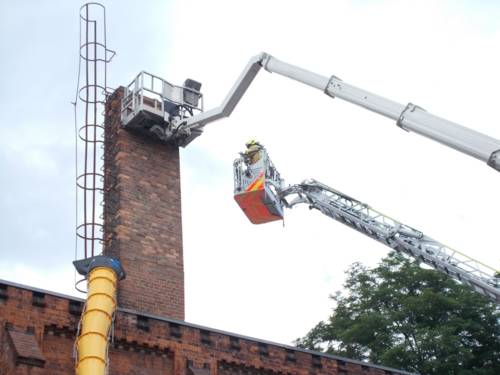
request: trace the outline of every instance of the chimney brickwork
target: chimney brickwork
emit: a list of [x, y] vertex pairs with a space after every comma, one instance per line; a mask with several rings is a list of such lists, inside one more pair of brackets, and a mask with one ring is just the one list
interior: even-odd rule
[[124, 88], [119, 88], [108, 98], [106, 106], [104, 196], [104, 235], [105, 241], [104, 254], [115, 257], [121, 261], [127, 275], [126, 279], [120, 282], [118, 290], [118, 302], [121, 307], [172, 318], [184, 320], [184, 286], [179, 151], [177, 147], [160, 143], [144, 135], [130, 132], [121, 127], [120, 112]]

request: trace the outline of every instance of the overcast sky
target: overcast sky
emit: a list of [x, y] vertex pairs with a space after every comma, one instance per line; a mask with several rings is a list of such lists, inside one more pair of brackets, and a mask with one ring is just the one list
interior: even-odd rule
[[[250, 137], [263, 143], [288, 184], [312, 177], [352, 196], [438, 240], [498, 268], [500, 264], [498, 229], [500, 175], [484, 163], [397, 128], [394, 122], [290, 80], [262, 71], [230, 118], [208, 126], [205, 133], [181, 152], [183, 226], [187, 321], [288, 344], [329, 314], [333, 304], [327, 296], [340, 289], [348, 266], [356, 260], [373, 266], [389, 251], [384, 246], [303, 206], [286, 212], [285, 224], [251, 225], [232, 198], [232, 162]], [[187, 77], [202, 81], [206, 110], [219, 105], [250, 57], [264, 50], [282, 60], [327, 76], [334, 74], [345, 81], [402, 103], [413, 102], [433, 113], [500, 139], [498, 114], [500, 50], [500, 5], [495, 1], [253, 1], [249, 2], [223, 1], [107, 1], [108, 46], [118, 52], [109, 69], [110, 86], [126, 85], [142, 69], [180, 85]], [[0, 278], [75, 295], [73, 288], [74, 230], [74, 165], [73, 100], [77, 74], [79, 1], [29, 1], [0, 3], [0, 70], [2, 74], [0, 89]]]

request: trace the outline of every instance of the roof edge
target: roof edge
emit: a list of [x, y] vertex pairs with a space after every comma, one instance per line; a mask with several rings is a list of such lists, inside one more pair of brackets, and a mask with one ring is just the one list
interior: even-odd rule
[[[208, 331], [214, 333], [237, 338], [257, 343], [264, 344], [284, 349], [327, 358], [329, 359], [340, 360], [345, 362], [374, 368], [386, 371], [396, 372], [399, 375], [417, 375], [416, 373], [412, 373], [402, 370], [396, 369], [361, 361], [312, 350], [304, 349], [289, 345], [261, 339], [204, 326], [189, 322], [161, 316], [126, 308], [118, 307], [117, 311], [127, 314], [140, 315], [152, 319], [168, 323], [172, 323], [195, 329]], [[47, 290], [0, 279], [0, 284], [2, 284], [20, 289], [38, 292], [74, 301], [85, 302], [85, 299], [80, 298], [73, 296]]]

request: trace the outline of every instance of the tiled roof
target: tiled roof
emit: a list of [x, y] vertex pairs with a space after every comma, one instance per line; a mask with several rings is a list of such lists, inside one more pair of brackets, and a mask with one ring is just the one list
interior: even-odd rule
[[188, 369], [188, 375], [210, 375], [210, 369], [206, 368], [197, 368], [193, 366], [189, 366]]
[[43, 366], [45, 362], [45, 359], [33, 334], [28, 333], [19, 331], [18, 330], [8, 329], [8, 334], [10, 338], [16, 357], [16, 363], [22, 363], [29, 364], [35, 366]]

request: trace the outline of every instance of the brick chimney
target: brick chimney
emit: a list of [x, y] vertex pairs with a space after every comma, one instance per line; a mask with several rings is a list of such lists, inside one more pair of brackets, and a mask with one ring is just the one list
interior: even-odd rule
[[118, 258], [126, 271], [127, 278], [119, 283], [118, 296], [119, 306], [153, 314], [184, 320], [184, 286], [179, 151], [177, 147], [160, 143], [151, 138], [125, 130], [120, 125], [120, 108], [124, 90], [120, 87], [108, 99], [106, 105], [105, 140], [105, 160], [104, 203], [105, 241], [104, 254]]

